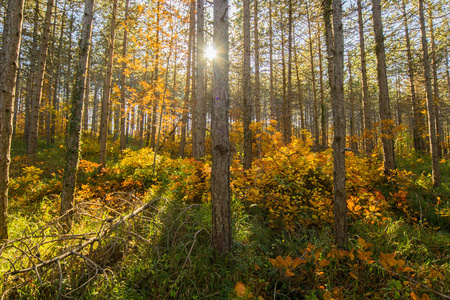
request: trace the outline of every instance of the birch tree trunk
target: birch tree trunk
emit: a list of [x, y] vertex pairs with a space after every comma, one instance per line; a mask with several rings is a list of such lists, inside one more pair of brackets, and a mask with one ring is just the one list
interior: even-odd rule
[[86, 0], [83, 18], [81, 37], [80, 42], [78, 64], [76, 65], [75, 78], [75, 83], [73, 87], [71, 102], [71, 112], [69, 116], [66, 158], [65, 163], [65, 168], [61, 198], [61, 204], [60, 215], [65, 217], [63, 220], [63, 226], [65, 231], [70, 231], [72, 224], [71, 211], [73, 204], [76, 180], [76, 174], [78, 166], [80, 149], [81, 126], [83, 109], [83, 102], [85, 94], [87, 72], [90, 48], [90, 43], [92, 28], [94, 0]]
[[18, 67], [18, 60], [22, 34], [23, 11], [24, 7], [24, 0], [9, 0], [7, 10], [6, 17], [3, 25], [2, 48], [0, 55], [0, 241], [8, 239], [7, 224], [7, 211], [8, 201], [10, 157], [12, 130], [13, 107]]

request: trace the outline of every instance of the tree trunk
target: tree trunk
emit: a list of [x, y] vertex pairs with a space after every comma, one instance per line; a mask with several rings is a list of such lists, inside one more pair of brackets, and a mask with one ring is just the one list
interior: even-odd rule
[[51, 134], [50, 141], [51, 143], [55, 143], [56, 128], [57, 118], [57, 112], [59, 105], [58, 90], [60, 82], [60, 76], [61, 54], [63, 46], [63, 41], [64, 27], [66, 16], [66, 9], [67, 1], [65, 1], [64, 4], [62, 18], [60, 31], [59, 38], [59, 43], [56, 55], [56, 68], [54, 76], [55, 76], [55, 80], [52, 99], [51, 127], [50, 132], [51, 130], [50, 136]]
[[38, 37], [39, 5], [39, 0], [35, 0], [36, 3], [34, 11], [33, 32], [33, 36], [32, 43], [30, 51], [32, 53], [30, 61], [30, 70], [28, 78], [28, 88], [25, 106], [25, 116], [24, 133], [23, 140], [26, 144], [28, 143], [30, 122], [30, 116], [31, 112], [30, 110], [31, 104], [33, 97], [33, 89], [34, 85], [33, 84], [35, 80], [36, 67], [37, 55], [38, 41]]
[[425, 79], [426, 99], [428, 114], [428, 123], [429, 135], [430, 149], [432, 161], [432, 173], [433, 185], [436, 187], [440, 186], [441, 183], [441, 179], [439, 163], [439, 156], [437, 144], [436, 126], [435, 111], [432, 89], [431, 78], [431, 74], [429, 62], [429, 57], [427, 40], [426, 33], [426, 28], [424, 15], [423, 0], [419, 0], [419, 13], [421, 30], [422, 40], [423, 62], [424, 75]]
[[[258, 19], [258, 0], [254, 0], [254, 53], [255, 75], [254, 96], [255, 112], [256, 122], [259, 123], [261, 122], [261, 111], [260, 88], [260, 63], [259, 42]], [[257, 140], [257, 145], [259, 156], [262, 151], [260, 138], [258, 137]], [[259, 136], [261, 132], [258, 128], [257, 135]]]
[[374, 26], [374, 32], [376, 45], [377, 67], [377, 71], [379, 94], [379, 109], [383, 148], [384, 164], [384, 172], [386, 176], [391, 174], [396, 168], [394, 146], [393, 126], [394, 124], [391, 115], [387, 77], [386, 70], [386, 62], [383, 27], [382, 24], [380, 0], [372, 0], [373, 8], [372, 6]]
[[[327, 144], [327, 110], [325, 102], [324, 92], [323, 69], [323, 65], [322, 60], [323, 62], [322, 47], [321, 38], [319, 35], [318, 39], [318, 43], [319, 63], [319, 73], [320, 95], [321, 117], [321, 139], [322, 141], [321, 146], [322, 150], [326, 149], [328, 145]], [[320, 24], [318, 21], [318, 30], [320, 30]]]
[[98, 96], [100, 88], [100, 85], [99, 80], [97, 77], [96, 81], [94, 93], [93, 109], [92, 113], [91, 128], [91, 136], [95, 136], [97, 133], [97, 124], [98, 104]]
[[351, 59], [351, 54], [349, 54], [348, 59], [349, 82], [349, 89], [350, 111], [350, 132], [351, 150], [357, 152], [358, 150], [358, 144], [357, 140], [356, 131], [355, 120], [356, 122], [355, 113], [354, 101], [353, 80], [352, 66]]
[[113, 5], [113, 10], [111, 20], [111, 25], [109, 43], [106, 52], [107, 66], [104, 80], [103, 91], [103, 96], [101, 108], [100, 140], [100, 163], [103, 168], [106, 163], [107, 138], [108, 134], [108, 116], [109, 112], [112, 78], [113, 58], [114, 54], [115, 36], [116, 23], [117, 5], [118, 0], [114, 0]]
[[293, 95], [292, 88], [292, 63], [293, 41], [292, 33], [293, 29], [293, 16], [292, 0], [289, 0], [288, 3], [288, 66], [287, 89], [287, 96], [285, 100], [284, 107], [285, 112], [284, 119], [284, 124], [283, 129], [284, 127], [283, 135], [285, 144], [289, 144], [292, 140], [292, 120], [291, 113], [292, 93]]
[[370, 112], [369, 93], [367, 75], [367, 68], [365, 46], [364, 29], [364, 25], [362, 13], [361, 0], [357, 0], [358, 16], [359, 35], [360, 43], [361, 70], [363, 94], [362, 96], [363, 100], [362, 104], [363, 106], [364, 126], [363, 124], [364, 132], [364, 137], [366, 154], [369, 155], [371, 154], [374, 148], [373, 134], [373, 129], [372, 122], [370, 116]]
[[314, 131], [313, 129], [314, 147], [315, 151], [319, 150], [319, 124], [317, 96], [316, 85], [316, 80], [314, 60], [313, 49], [313, 41], [311, 27], [311, 17], [308, 5], [306, 9], [307, 13], [308, 33], [309, 40], [308, 41], [309, 45], [310, 61], [310, 66], [312, 82], [313, 96], [313, 115]]
[[412, 104], [413, 130], [413, 134], [414, 146], [415, 150], [423, 154], [425, 147], [426, 141], [422, 138], [421, 129], [424, 122], [422, 116], [420, 106], [417, 99], [416, 95], [414, 79], [414, 70], [409, 31], [407, 14], [405, 0], [402, 0], [402, 5], [404, 24], [405, 35], [407, 55], [408, 65], [408, 72], [410, 84], [411, 96]]
[[214, 28], [213, 41], [216, 52], [216, 57], [213, 62], [213, 93], [212, 116], [212, 159], [211, 182], [212, 220], [212, 242], [215, 249], [218, 253], [224, 253], [231, 250], [232, 242], [230, 200], [230, 149], [228, 120], [229, 104], [229, 82], [228, 33], [228, 0], [214, 0]]
[[127, 53], [127, 39], [128, 31], [127, 26], [129, 10], [129, 0], [126, 0], [125, 5], [124, 31], [122, 56], [123, 58], [122, 64], [121, 85], [121, 96], [120, 119], [120, 151], [124, 151], [126, 147], [126, 138], [125, 134], [126, 116], [126, 79], [127, 57], [126, 59]]
[[38, 124], [40, 104], [42, 96], [42, 92], [44, 80], [44, 76], [46, 67], [46, 61], [48, 49], [51, 23], [51, 16], [52, 16], [54, 0], [48, 0], [47, 4], [47, 8], [41, 43], [41, 45], [38, 63], [38, 67], [34, 84], [32, 101], [31, 102], [31, 107], [28, 142], [27, 149], [27, 155], [32, 155], [37, 152], [38, 144]]
[[294, 58], [296, 69], [297, 88], [298, 98], [298, 103], [300, 114], [300, 126], [301, 134], [303, 141], [305, 138], [305, 133], [306, 129], [305, 116], [303, 104], [303, 96], [302, 87], [301, 89], [302, 84], [299, 73], [299, 63], [297, 57], [297, 53], [296, 48], [294, 43]]
[[54, 66], [58, 64], [55, 60], [55, 55], [56, 31], [56, 27], [58, 12], [58, 2], [59, 1], [55, 0], [54, 7], [54, 11], [53, 22], [54, 24], [51, 38], [52, 42], [50, 50], [51, 55], [49, 60], [50, 64], [49, 64], [47, 73], [48, 73], [47, 93], [45, 119], [46, 141], [47, 145], [50, 145], [52, 142], [52, 128], [51, 124], [53, 111], [53, 102], [51, 97], [52, 93], [53, 81], [56, 76], [53, 76], [54, 72]]
[[197, 0], [197, 69], [196, 104], [195, 135], [193, 139], [193, 156], [197, 160], [205, 155], [206, 120], [206, 110], [205, 87], [205, 51], [204, 28], [204, 0]]
[[90, 89], [91, 69], [91, 59], [89, 55], [88, 60], [88, 64], [86, 72], [86, 78], [85, 91], [83, 109], [83, 124], [82, 128], [83, 132], [88, 130], [89, 116], [89, 107]]
[[342, 21], [342, 4], [341, 0], [333, 0], [333, 17], [334, 39], [334, 81], [332, 94], [333, 104], [333, 118], [334, 132], [333, 149], [334, 167], [333, 171], [334, 193], [334, 236], [335, 244], [340, 248], [347, 248], [348, 239], [347, 226], [347, 206], [345, 196], [345, 123], [344, 98], [344, 90], [343, 86], [344, 72], [344, 35]]
[[[276, 104], [277, 116], [277, 127], [279, 131], [284, 133], [284, 126], [285, 121], [287, 118], [287, 112], [286, 108], [287, 98], [287, 91], [286, 70], [285, 47], [285, 39], [283, 33], [280, 38], [281, 40], [281, 53], [282, 75], [282, 101], [278, 101]], [[285, 31], [285, 25], [282, 20], [280, 23], [280, 31], [283, 32]], [[280, 11], [280, 18], [282, 18], [282, 11]], [[283, 133], [283, 138], [285, 137]]]
[[17, 74], [18, 66], [18, 60], [22, 34], [22, 28], [24, 0], [9, 0], [8, 3], [6, 18], [3, 24], [2, 49], [0, 53], [0, 241], [8, 239], [7, 224], [7, 214], [8, 198], [10, 157], [12, 130], [13, 107]]
[[[334, 43], [332, 23], [331, 18], [332, 10], [331, 6], [332, 4], [332, 0], [325, 0], [322, 2], [323, 8], [323, 14], [325, 29], [325, 40], [327, 56], [328, 70], [329, 86], [332, 95], [333, 86], [334, 74]], [[322, 111], [322, 114], [326, 116], [326, 111], [325, 113]], [[323, 107], [322, 110], [324, 109], [326, 107]]]
[[272, 0], [269, 0], [269, 66], [270, 88], [269, 92], [270, 96], [270, 111], [271, 119], [274, 120], [276, 119], [276, 116], [274, 100], [274, 84], [273, 63], [273, 38], [272, 11]]
[[243, 22], [244, 44], [243, 67], [243, 82], [242, 86], [243, 104], [243, 135], [244, 133], [243, 141], [244, 145], [243, 146], [244, 157], [243, 158], [243, 166], [245, 170], [250, 169], [252, 164], [252, 133], [250, 129], [252, 118], [251, 88], [250, 67], [250, 61], [251, 57], [250, 48], [250, 0], [243, 0]]
[[437, 73], [438, 65], [436, 54], [438, 50], [436, 46], [434, 32], [432, 9], [429, 9], [430, 15], [430, 22], [431, 44], [431, 56], [432, 60], [433, 82], [433, 89], [434, 99], [433, 97], [435, 108], [436, 125], [437, 141], [437, 150], [439, 157], [439, 159], [442, 158], [443, 151], [442, 150], [444, 143], [444, 136], [441, 114], [440, 104], [441, 102], [439, 90], [438, 77]]
[[189, 98], [191, 83], [191, 72], [192, 50], [192, 45], [194, 41], [195, 37], [195, 0], [190, 0], [190, 9], [189, 13], [190, 17], [189, 30], [188, 51], [186, 77], [185, 85], [184, 104], [182, 115], [181, 137], [180, 142], [179, 156], [183, 158], [185, 155], [186, 135], [188, 119], [188, 114]]
[[71, 215], [71, 211], [73, 204], [76, 180], [76, 174], [78, 166], [80, 148], [81, 126], [83, 107], [83, 98], [85, 95], [85, 90], [88, 64], [90, 48], [90, 42], [92, 29], [94, 0], [86, 0], [85, 5], [79, 51], [78, 63], [76, 67], [75, 76], [75, 83], [73, 87], [71, 102], [71, 112], [69, 116], [66, 159], [65, 162], [65, 168], [61, 198], [61, 204], [60, 215], [65, 216], [63, 219], [63, 225], [66, 232], [70, 231], [72, 224]]

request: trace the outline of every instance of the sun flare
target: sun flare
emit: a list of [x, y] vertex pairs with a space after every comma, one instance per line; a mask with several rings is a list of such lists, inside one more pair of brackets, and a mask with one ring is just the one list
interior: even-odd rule
[[208, 46], [206, 49], [206, 57], [211, 60], [215, 58], [216, 54], [216, 50], [211, 46]]

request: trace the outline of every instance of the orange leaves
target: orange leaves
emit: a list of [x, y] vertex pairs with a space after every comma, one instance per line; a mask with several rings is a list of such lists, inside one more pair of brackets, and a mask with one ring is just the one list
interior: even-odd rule
[[411, 272], [415, 271], [413, 269], [409, 267], [405, 267], [405, 261], [401, 259], [395, 259], [395, 253], [389, 254], [380, 253], [380, 257], [379, 262], [385, 269], [389, 270], [393, 269], [394, 271], [398, 273], [407, 272]]
[[358, 243], [362, 249], [367, 249], [373, 246], [374, 245], [370, 243], [366, 243], [366, 241], [360, 237], [358, 239]]
[[419, 298], [414, 292], [411, 292], [411, 299], [414, 300], [431, 300], [429, 296], [425, 293], [422, 295], [423, 296]]
[[303, 262], [304, 263], [300, 258], [292, 259], [292, 256], [287, 256], [284, 260], [281, 256], [277, 256], [275, 260], [270, 258], [268, 259], [269, 261], [272, 265], [280, 270], [284, 271], [284, 275], [287, 277], [291, 277], [295, 275], [293, 272], [294, 269]]

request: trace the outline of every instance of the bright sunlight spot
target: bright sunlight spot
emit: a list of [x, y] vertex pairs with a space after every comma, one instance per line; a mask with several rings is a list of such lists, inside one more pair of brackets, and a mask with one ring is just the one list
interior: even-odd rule
[[208, 46], [206, 49], [206, 57], [211, 60], [215, 58], [216, 54], [216, 50], [211, 46]]

